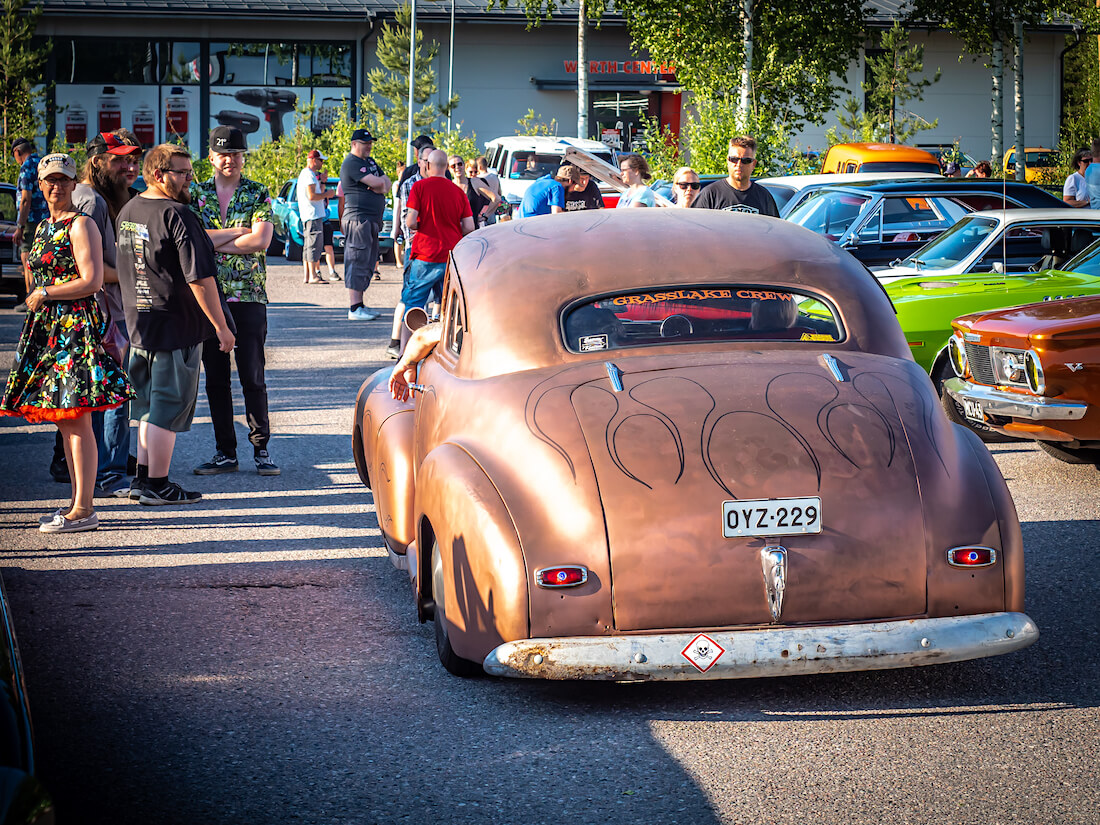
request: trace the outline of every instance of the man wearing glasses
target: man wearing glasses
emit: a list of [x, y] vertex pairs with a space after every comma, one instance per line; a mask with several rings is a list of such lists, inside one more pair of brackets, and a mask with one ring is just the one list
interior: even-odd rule
[[704, 208], [760, 214], [778, 218], [779, 212], [773, 199], [766, 189], [751, 180], [756, 160], [756, 143], [753, 137], [739, 136], [730, 139], [728, 153], [728, 177], [708, 185], [700, 194], [693, 204], [693, 208]]
[[192, 168], [188, 150], [176, 144], [162, 144], [149, 151], [142, 166], [147, 189], [124, 206], [118, 216], [117, 269], [131, 346], [127, 369], [137, 397], [131, 402], [131, 419], [138, 421], [138, 474], [130, 488], [130, 497], [146, 505], [172, 505], [198, 502], [201, 494], [183, 489], [168, 478], [177, 433], [189, 431], [195, 410], [204, 340], [216, 336], [220, 352], [231, 353], [235, 340], [222, 309], [217, 283], [214, 245], [189, 206]]

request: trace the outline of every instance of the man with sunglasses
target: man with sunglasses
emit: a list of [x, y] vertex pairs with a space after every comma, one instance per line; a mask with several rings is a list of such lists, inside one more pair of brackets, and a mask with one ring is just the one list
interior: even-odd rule
[[683, 208], [690, 208], [697, 199], [700, 193], [701, 184], [698, 174], [690, 167], [685, 166], [676, 170], [673, 177], [672, 193], [676, 207]]
[[753, 137], [739, 136], [730, 139], [727, 159], [728, 177], [710, 184], [703, 190], [693, 204], [693, 208], [704, 208], [760, 214], [778, 218], [779, 212], [771, 195], [766, 189], [751, 180], [756, 161], [756, 143]]

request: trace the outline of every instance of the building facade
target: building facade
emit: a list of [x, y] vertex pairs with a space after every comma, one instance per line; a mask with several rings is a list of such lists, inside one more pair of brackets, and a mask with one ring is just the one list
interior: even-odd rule
[[[354, 109], [360, 96], [369, 92], [366, 75], [376, 64], [375, 51], [381, 22], [392, 18], [399, 0], [274, 0], [259, 7], [246, 0], [196, 0], [183, 7], [165, 0], [46, 0], [38, 31], [52, 41], [49, 65], [53, 132], [78, 145], [95, 133], [125, 125], [149, 145], [170, 139], [187, 144], [197, 155], [205, 152], [207, 131], [218, 124], [240, 126], [252, 147], [292, 127], [295, 107], [312, 103], [311, 126], [321, 131], [345, 101]], [[515, 132], [517, 120], [532, 109], [543, 122], [555, 121], [559, 135], [574, 135], [577, 130], [577, 22], [567, 11], [533, 29], [516, 9], [486, 11], [479, 0], [419, 1], [417, 7], [418, 30], [440, 45], [435, 66], [441, 101], [453, 90], [461, 99], [451, 124], [483, 141]], [[611, 17], [599, 27], [588, 27], [589, 135], [626, 150], [640, 144], [646, 116], [678, 132], [687, 102], [679, 93], [673, 67], [659, 65], [633, 50], [623, 20]], [[927, 74], [942, 68], [942, 76], [911, 109], [939, 126], [920, 135], [919, 143], [955, 143], [979, 158], [989, 156], [991, 79], [981, 59], [962, 58], [957, 40], [942, 31], [913, 31], [910, 41], [924, 44]], [[1066, 48], [1066, 29], [1030, 33], [1024, 53], [1027, 145], [1051, 146], [1056, 141], [1061, 110], [1062, 56]], [[829, 123], [804, 129], [797, 140], [801, 148], [823, 148]], [[858, 97], [865, 70], [862, 56], [849, 73], [847, 87]], [[1012, 110], [1011, 76], [1006, 76], [1006, 143], [1011, 142]]]

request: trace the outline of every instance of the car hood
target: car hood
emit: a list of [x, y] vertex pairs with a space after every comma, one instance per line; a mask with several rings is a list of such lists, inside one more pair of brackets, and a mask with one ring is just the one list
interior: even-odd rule
[[[782, 622], [802, 623], [889, 618], [922, 614], [926, 608], [926, 539], [918, 472], [909, 444], [927, 444], [930, 416], [937, 414], [927, 381], [910, 362], [862, 353], [837, 353], [843, 380], [837, 381], [816, 353], [770, 352], [732, 365], [703, 365], [635, 372], [623, 366], [622, 391], [616, 392], [607, 378], [584, 382], [569, 397], [589, 452], [605, 517], [613, 583], [615, 626], [620, 630], [765, 624], [773, 622], [765, 589], [760, 552], [765, 545], [782, 545], [790, 558]], [[819, 496], [823, 528], [821, 533], [767, 538], [723, 538], [722, 502]]]
[[1089, 332], [1094, 333], [1100, 329], [1100, 297], [1090, 297], [1044, 302], [1006, 309], [969, 315], [958, 319], [960, 326], [967, 328], [979, 327], [982, 334], [1029, 338], [1035, 337], [1052, 338], [1061, 338]]

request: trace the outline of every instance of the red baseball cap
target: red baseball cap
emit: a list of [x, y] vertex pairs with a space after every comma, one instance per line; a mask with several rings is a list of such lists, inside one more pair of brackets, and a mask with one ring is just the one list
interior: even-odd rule
[[86, 146], [86, 156], [91, 157], [105, 153], [117, 155], [124, 155], [140, 151], [140, 146], [127, 143], [111, 133], [99, 133]]
[[317, 149], [313, 149], [308, 153], [307, 158], [310, 159], [316, 159], [324, 160], [328, 159]]

